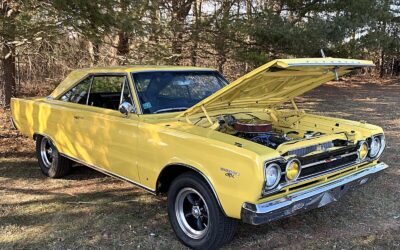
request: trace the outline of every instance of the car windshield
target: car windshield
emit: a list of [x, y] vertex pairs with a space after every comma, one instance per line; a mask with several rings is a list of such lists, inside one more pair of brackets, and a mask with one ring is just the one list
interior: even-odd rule
[[227, 82], [218, 72], [214, 71], [160, 71], [156, 72], [147, 72], [133, 73], [133, 77], [136, 87], [141, 105], [143, 114], [151, 114], [183, 111], [197, 103], [225, 86]]

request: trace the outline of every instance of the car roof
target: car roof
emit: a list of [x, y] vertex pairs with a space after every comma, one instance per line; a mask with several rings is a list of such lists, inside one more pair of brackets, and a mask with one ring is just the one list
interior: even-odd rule
[[209, 68], [200, 67], [184, 66], [168, 66], [148, 65], [129, 65], [125, 66], [120, 66], [98, 67], [86, 68], [74, 70], [75, 71], [79, 71], [89, 73], [106, 73], [111, 72], [109, 73], [122, 72], [129, 72], [136, 73], [134, 72], [153, 71], [186, 71], [184, 70], [193, 71], [203, 71], [201, 70], [210, 71], [215, 71], [215, 69]]
[[88, 68], [73, 70], [53, 91], [49, 96], [51, 98], [57, 98], [61, 94], [73, 86], [76, 82], [81, 80], [85, 77], [90, 74], [102, 74], [125, 73], [147, 72], [162, 71], [216, 71], [215, 69], [198, 67], [184, 66], [160, 66], [136, 65], [130, 66], [122, 66], [100, 67], [96, 67]]

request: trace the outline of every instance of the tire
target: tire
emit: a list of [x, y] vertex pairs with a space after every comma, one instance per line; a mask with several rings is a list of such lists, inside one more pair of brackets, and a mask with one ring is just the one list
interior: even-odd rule
[[38, 163], [43, 174], [51, 178], [59, 178], [64, 176], [68, 174], [72, 167], [72, 162], [68, 159], [60, 155], [57, 149], [50, 139], [46, 137], [38, 135], [36, 139], [36, 154], [38, 159]]
[[168, 214], [171, 225], [178, 239], [185, 245], [194, 249], [217, 249], [232, 240], [236, 230], [237, 220], [226, 217], [221, 210], [217, 201], [211, 189], [204, 179], [197, 174], [192, 172], [187, 172], [177, 177], [172, 183], [168, 191]]

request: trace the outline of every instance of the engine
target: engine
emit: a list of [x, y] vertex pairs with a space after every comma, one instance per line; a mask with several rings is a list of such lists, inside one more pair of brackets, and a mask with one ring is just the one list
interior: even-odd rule
[[268, 132], [270, 133], [260, 133], [256, 134], [252, 133], [238, 133], [237, 136], [254, 142], [268, 147], [276, 149], [279, 145], [283, 143], [291, 140], [291, 139], [283, 135], [278, 134], [273, 132]]
[[245, 120], [237, 120], [234, 116], [230, 115], [226, 115], [219, 118], [219, 131], [231, 134], [241, 138], [246, 139], [259, 144], [275, 149], [283, 143], [290, 141], [312, 138], [312, 137], [322, 135], [321, 133], [312, 131], [307, 131], [300, 138], [298, 132], [292, 131], [285, 133], [279, 133], [274, 130], [271, 124], [259, 119], [255, 117], [251, 119]]

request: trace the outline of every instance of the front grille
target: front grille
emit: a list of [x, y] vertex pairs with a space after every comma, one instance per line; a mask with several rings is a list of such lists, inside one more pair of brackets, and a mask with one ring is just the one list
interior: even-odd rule
[[303, 156], [316, 151], [325, 151], [333, 147], [334, 145], [332, 141], [328, 142], [322, 143], [321, 144], [313, 145], [306, 147], [293, 150], [287, 152], [287, 155], [295, 155], [299, 157]]
[[[355, 164], [358, 158], [357, 151], [358, 147], [355, 145], [348, 145], [334, 150], [324, 151], [324, 152], [311, 155], [299, 156], [297, 157], [301, 164], [302, 168], [301, 173], [297, 181], [300, 181], [308, 178], [313, 177], [324, 174], [324, 173], [340, 169], [348, 166], [351, 164]], [[280, 162], [282, 173], [284, 175], [286, 169], [286, 163]], [[279, 184], [286, 186], [286, 180], [283, 176]]]
[[357, 154], [353, 154], [345, 157], [342, 157], [339, 159], [332, 161], [325, 162], [320, 164], [311, 166], [307, 168], [303, 168], [301, 173], [300, 178], [314, 176], [333, 169], [338, 167], [343, 166], [356, 161], [358, 159]]
[[350, 145], [352, 146], [347, 146], [339, 149], [309, 156], [303, 157], [298, 157], [302, 165], [302, 171], [299, 180], [319, 175], [337, 168], [343, 167], [356, 162], [358, 158], [357, 151], [357, 145]]
[[338, 171], [341, 169], [348, 167], [357, 163], [358, 157], [357, 151], [358, 147], [357, 145], [344, 145], [337, 142], [333, 142], [333, 146], [340, 146], [340, 148], [319, 153], [315, 154], [302, 156], [298, 158], [301, 163], [302, 169], [301, 173], [299, 177], [295, 183], [288, 183], [284, 177], [286, 164], [285, 162], [281, 162], [277, 163], [281, 166], [282, 173], [282, 177], [276, 189], [271, 190], [264, 193], [264, 195], [276, 193], [291, 185], [305, 180], [310, 178], [319, 176], [325, 174], [329, 172]]

